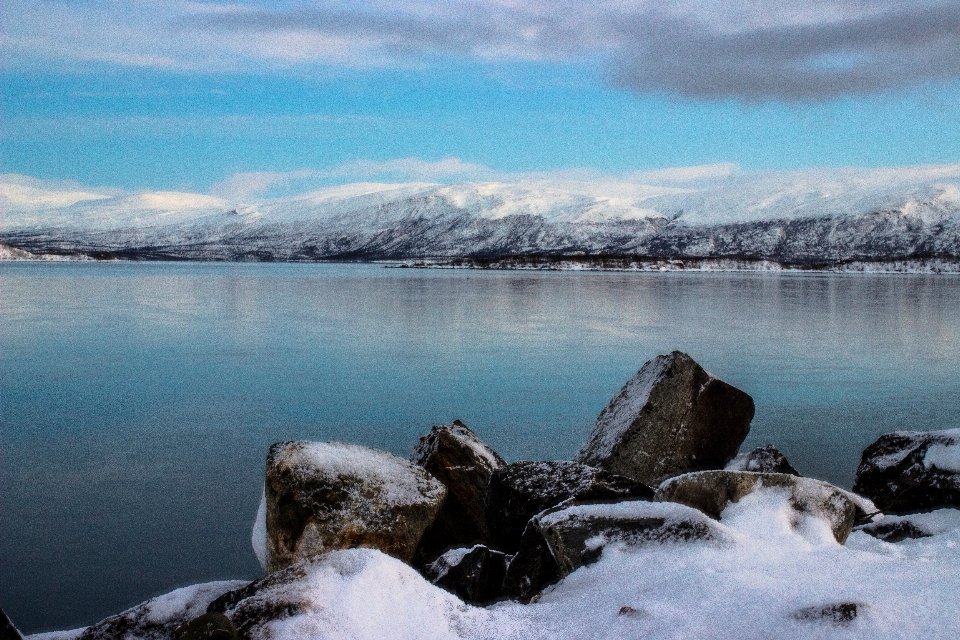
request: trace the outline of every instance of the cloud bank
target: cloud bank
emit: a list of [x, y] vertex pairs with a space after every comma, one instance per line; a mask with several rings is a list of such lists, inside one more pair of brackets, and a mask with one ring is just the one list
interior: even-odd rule
[[368, 67], [425, 67], [442, 60], [502, 63], [541, 61], [582, 63], [599, 61], [614, 85], [639, 92], [660, 92], [700, 99], [815, 101], [960, 80], [960, 4], [953, 0], [739, 0], [597, 0], [593, 2], [489, 0], [398, 0], [391, 2], [191, 2], [180, 0], [113, 0], [105, 2], [10, 2], [4, 3], [1, 46], [10, 67], [92, 62], [193, 71], [250, 71], [318, 66], [347, 70]]

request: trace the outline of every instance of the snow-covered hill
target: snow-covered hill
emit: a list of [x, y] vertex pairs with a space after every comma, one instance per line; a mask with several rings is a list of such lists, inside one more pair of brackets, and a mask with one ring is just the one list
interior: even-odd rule
[[8, 179], [0, 187], [0, 240], [33, 253], [75, 253], [137, 258], [233, 260], [284, 260], [491, 257], [540, 254], [635, 255], [657, 258], [735, 258], [795, 264], [821, 264], [842, 261], [882, 261], [918, 257], [960, 258], [960, 165], [873, 170], [854, 169], [781, 172], [735, 172], [729, 175], [638, 174], [614, 179], [576, 180], [540, 177], [447, 185], [424, 183], [389, 184], [363, 183], [336, 186], [288, 198], [237, 203], [206, 195], [171, 192], [104, 194], [78, 188], [55, 190]]

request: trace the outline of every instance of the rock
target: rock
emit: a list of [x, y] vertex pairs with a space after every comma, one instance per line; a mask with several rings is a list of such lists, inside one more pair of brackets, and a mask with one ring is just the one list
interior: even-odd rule
[[925, 532], [908, 520], [901, 521], [873, 523], [863, 527], [858, 530], [886, 542], [894, 543], [909, 539], [914, 539], [926, 537], [930, 537], [931, 534]]
[[687, 354], [676, 351], [668, 355], [662, 355], [646, 363], [601, 413], [589, 438], [576, 460], [654, 486], [667, 478], [696, 470], [721, 469], [735, 455], [749, 430], [755, 405], [749, 395], [709, 374]]
[[332, 550], [359, 547], [375, 548], [407, 562], [411, 560], [423, 533], [433, 523], [447, 493], [446, 488], [424, 470], [388, 453], [350, 444], [301, 442], [280, 442], [271, 446], [267, 457], [265, 490], [266, 510], [266, 548], [267, 572], [273, 572], [306, 558]]
[[821, 621], [829, 623], [835, 626], [844, 627], [849, 626], [858, 615], [859, 611], [863, 609], [865, 605], [855, 602], [840, 603], [817, 606], [807, 607], [794, 612], [793, 617], [798, 620], [807, 621]]
[[569, 499], [594, 500], [637, 498], [652, 498], [653, 490], [639, 482], [575, 462], [565, 461], [531, 462], [523, 461], [497, 468], [491, 476], [487, 498], [486, 515], [489, 527], [489, 545], [508, 553], [516, 552], [527, 523], [533, 515]]
[[744, 471], [766, 473], [782, 473], [797, 476], [801, 475], [787, 460], [785, 456], [773, 445], [769, 444], [763, 447], [758, 447], [747, 453], [740, 453], [726, 465], [725, 470], [734, 471]]
[[580, 567], [598, 560], [607, 545], [615, 542], [633, 546], [656, 543], [714, 539], [722, 537], [719, 526], [702, 513], [685, 505], [635, 500], [616, 502], [568, 503], [546, 510], [531, 518], [523, 534], [519, 550], [510, 563], [504, 582], [504, 595], [526, 602], [530, 601], [547, 586], [560, 580]]
[[476, 545], [471, 548], [462, 548], [450, 550], [435, 560], [425, 571], [425, 576], [434, 584], [456, 595], [466, 602], [478, 605], [487, 604], [501, 597], [502, 587], [509, 558], [505, 553], [490, 549], [483, 545]]
[[910, 539], [915, 539], [943, 535], [960, 529], [960, 510], [952, 508], [944, 508], [932, 511], [898, 516], [899, 515], [884, 514], [876, 521], [860, 527], [857, 530], [887, 542], [895, 543]]
[[942, 431], [920, 432], [897, 432], [885, 434], [865, 449], [856, 476], [854, 491], [870, 497], [882, 511], [889, 513], [911, 513], [943, 507], [960, 508], [960, 428]]
[[154, 598], [114, 616], [109, 617], [89, 627], [79, 636], [79, 640], [171, 640], [179, 627], [205, 613], [211, 602], [223, 594], [243, 586], [245, 582], [231, 581], [206, 583], [178, 589], [167, 594]]
[[492, 472], [505, 464], [504, 460], [481, 440], [465, 425], [458, 420], [449, 425], [434, 426], [430, 433], [421, 438], [411, 456], [411, 462], [423, 468], [447, 487], [448, 494], [435, 521], [423, 536], [416, 554], [415, 564], [422, 566], [453, 546], [466, 547], [486, 541], [486, 528], [485, 506], [488, 485]]
[[843, 544], [852, 530], [855, 521], [856, 507], [847, 492], [822, 481], [785, 474], [723, 471], [694, 472], [667, 480], [658, 489], [654, 498], [658, 501], [677, 502], [698, 509], [712, 518], [719, 519], [721, 513], [729, 503], [736, 502], [756, 490], [764, 488], [777, 488], [789, 490], [790, 505], [800, 514], [807, 514], [827, 522], [837, 542]]
[[174, 640], [241, 640], [239, 633], [229, 618], [221, 613], [208, 612], [182, 625], [176, 629], [173, 636]]
[[10, 620], [4, 611], [0, 608], [0, 640], [23, 640], [23, 636]]

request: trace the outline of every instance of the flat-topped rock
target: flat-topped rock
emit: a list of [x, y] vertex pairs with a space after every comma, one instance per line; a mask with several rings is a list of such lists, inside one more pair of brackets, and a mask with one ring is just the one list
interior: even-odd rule
[[675, 351], [649, 361], [627, 383], [600, 414], [587, 442], [577, 456], [576, 460], [654, 486], [667, 478], [696, 470], [721, 469], [734, 457], [747, 434], [754, 414], [754, 403], [749, 395], [709, 374], [687, 354]]
[[569, 499], [582, 500], [651, 499], [654, 491], [640, 482], [579, 463], [567, 461], [548, 461], [544, 462], [522, 461], [498, 468], [491, 476], [487, 500], [487, 519], [489, 526], [489, 542], [492, 547], [510, 553], [517, 551], [526, 525], [533, 515]]
[[432, 524], [447, 494], [446, 487], [423, 469], [388, 453], [351, 444], [298, 441], [277, 443], [271, 446], [267, 457], [265, 491], [265, 544], [267, 572], [272, 572], [304, 559], [333, 550], [360, 547], [374, 548], [405, 561], [410, 561], [424, 532]]
[[786, 458], [774, 445], [770, 444], [765, 446], [756, 448], [748, 452], [737, 454], [723, 469], [730, 471], [743, 471], [765, 473], [781, 473], [798, 476], [802, 475], [788, 462]]
[[896, 432], [883, 435], [864, 450], [856, 476], [854, 491], [870, 497], [881, 511], [892, 513], [911, 513], [945, 507], [960, 508], [960, 429], [925, 432]]
[[690, 473], [667, 480], [657, 490], [655, 500], [660, 501], [675, 502], [696, 508], [712, 518], [719, 519], [727, 505], [737, 502], [754, 491], [762, 489], [782, 489], [788, 492], [790, 505], [798, 514], [797, 525], [801, 514], [818, 518], [828, 523], [836, 541], [843, 544], [851, 532], [855, 522], [857, 511], [856, 499], [847, 492], [823, 481], [786, 474], [726, 471], [722, 470]]
[[412, 463], [423, 468], [447, 487], [448, 494], [433, 524], [424, 535], [417, 550], [415, 564], [421, 565], [430, 562], [451, 547], [464, 547], [485, 542], [487, 530], [485, 508], [488, 485], [492, 472], [506, 464], [502, 458], [461, 421], [457, 420], [451, 424], [434, 426], [431, 431], [420, 439], [410, 458]]

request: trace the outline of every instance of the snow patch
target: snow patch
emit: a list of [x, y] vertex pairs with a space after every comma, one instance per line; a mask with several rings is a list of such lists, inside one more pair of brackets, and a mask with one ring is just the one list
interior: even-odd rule
[[266, 571], [267, 560], [266, 521], [266, 505], [265, 490], [263, 491], [252, 531], [251, 542], [256, 557], [262, 568]]
[[956, 473], [960, 473], [960, 441], [956, 441], [952, 444], [938, 443], [931, 444], [927, 450], [924, 457], [924, 466], [928, 469], [935, 468], [941, 471]]

